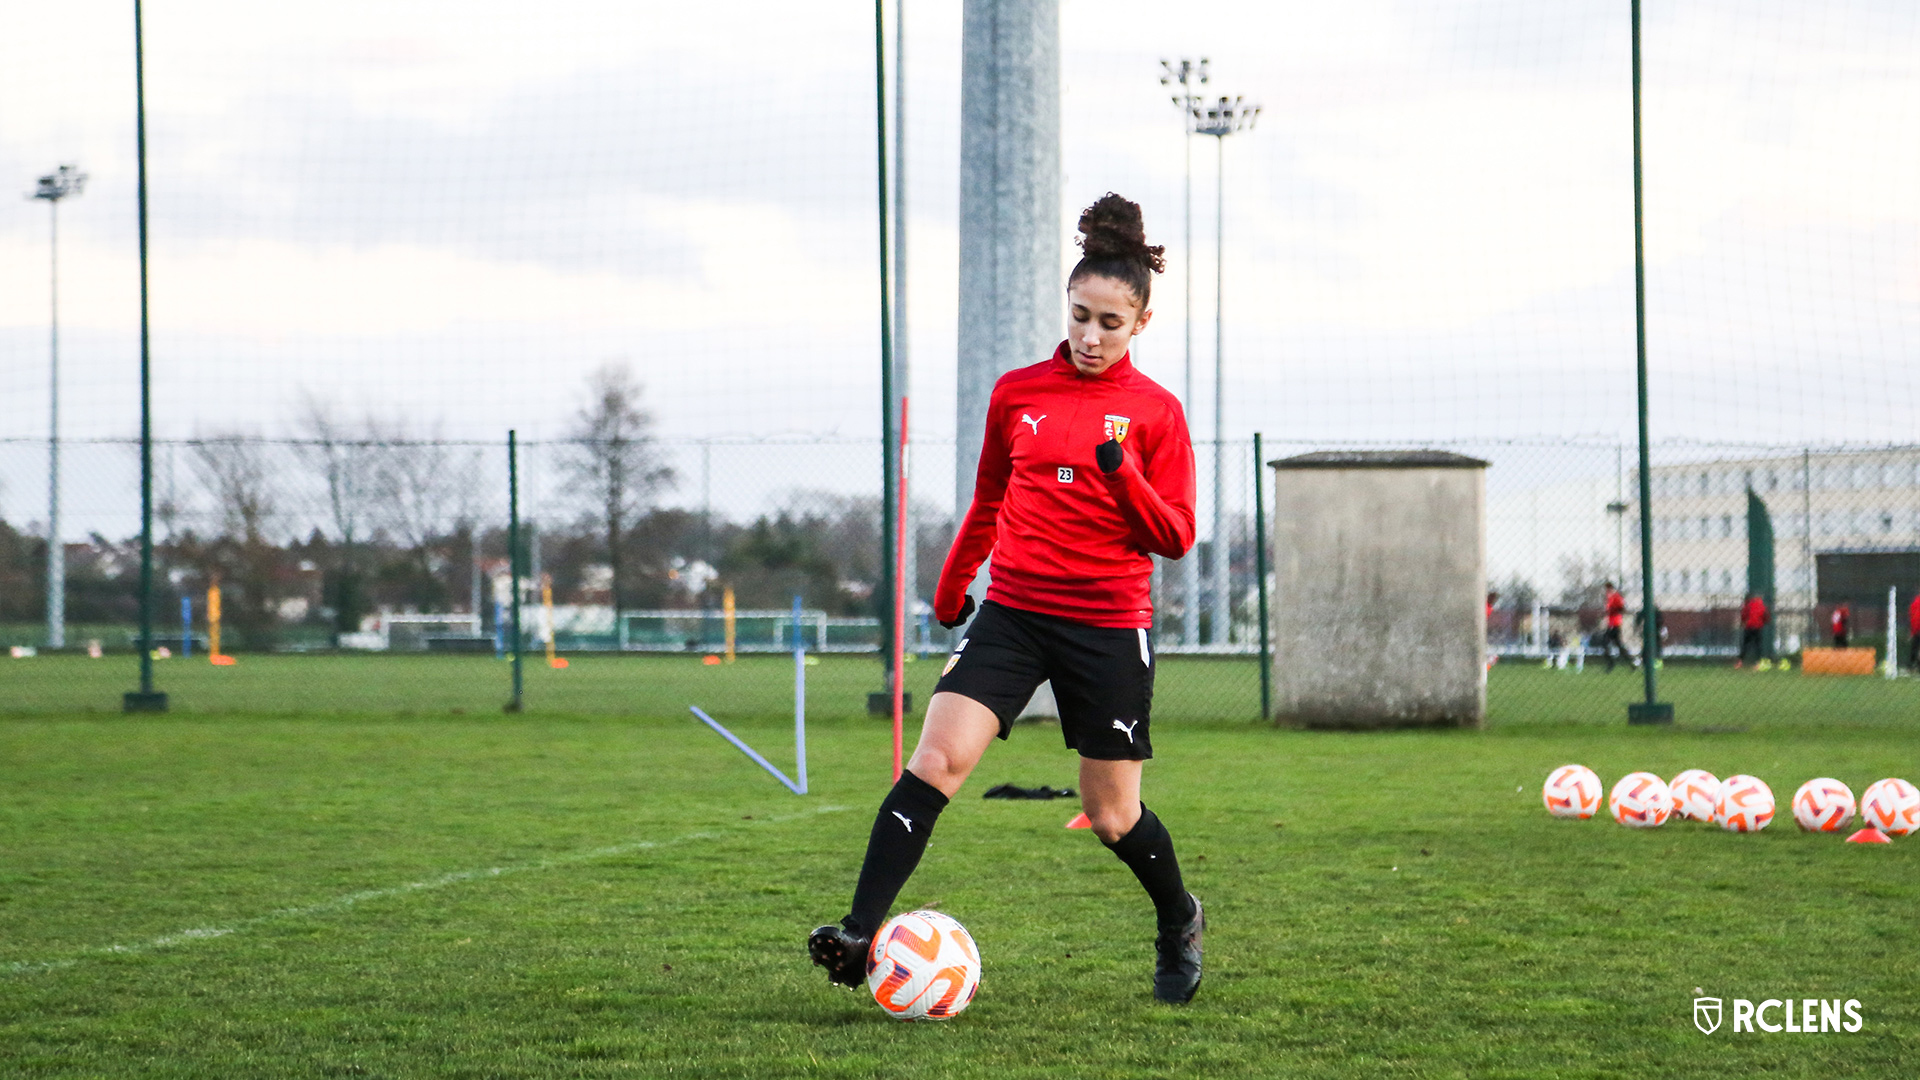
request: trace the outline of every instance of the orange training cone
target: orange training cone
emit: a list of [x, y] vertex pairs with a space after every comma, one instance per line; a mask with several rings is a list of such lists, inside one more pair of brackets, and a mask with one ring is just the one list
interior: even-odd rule
[[1065, 829], [1087, 829], [1091, 828], [1090, 818], [1083, 812], [1078, 814], [1065, 825]]
[[1865, 843], [1884, 844], [1891, 843], [1890, 838], [1883, 832], [1872, 825], [1859, 830], [1847, 838], [1846, 843]]

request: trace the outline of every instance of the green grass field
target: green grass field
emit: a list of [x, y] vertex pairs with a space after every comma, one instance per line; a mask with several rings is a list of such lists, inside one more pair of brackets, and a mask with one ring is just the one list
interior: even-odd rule
[[[1071, 784], [1074, 762], [1048, 725], [1022, 726], [949, 810], [902, 904], [938, 907], [967, 923], [981, 944], [986, 974], [973, 1008], [950, 1024], [897, 1025], [861, 996], [829, 987], [803, 958], [805, 930], [843, 912], [874, 806], [889, 780], [885, 726], [856, 714], [874, 666], [829, 658], [811, 678], [810, 795], [794, 797], [683, 711], [698, 701], [786, 768], [791, 724], [776, 707], [791, 669], [777, 658], [713, 670], [686, 659], [580, 661], [566, 673], [529, 667], [529, 715], [502, 716], [502, 667], [488, 660], [244, 657], [235, 669], [160, 665], [178, 712], [128, 720], [110, 711], [130, 665], [50, 657], [0, 668], [0, 1072], [2, 1076], [773, 1077], [1897, 1076], [1920, 1057], [1920, 839], [1869, 848], [1776, 826], [1744, 838], [1689, 824], [1647, 832], [1546, 817], [1537, 790], [1550, 767], [1580, 760], [1611, 781], [1630, 769], [1755, 772], [1785, 801], [1804, 778], [1920, 775], [1920, 685], [1863, 679], [1829, 684], [1820, 708], [1782, 707], [1782, 679], [1718, 670], [1668, 670], [1682, 722], [1672, 730], [1627, 729], [1622, 708], [1638, 681], [1496, 667], [1486, 732], [1371, 735], [1289, 732], [1205, 713], [1225, 669], [1168, 665], [1159, 704], [1147, 799], [1168, 822], [1211, 919], [1206, 986], [1186, 1010], [1149, 1002], [1151, 914], [1130, 875], [1085, 832], [1061, 829], [1074, 805], [981, 801], [991, 783]], [[1699, 1034], [1691, 1021], [1696, 988], [1723, 998], [1859, 998], [1866, 1020], [1861, 1034]], [[917, 664], [916, 688], [929, 686], [938, 665]]]

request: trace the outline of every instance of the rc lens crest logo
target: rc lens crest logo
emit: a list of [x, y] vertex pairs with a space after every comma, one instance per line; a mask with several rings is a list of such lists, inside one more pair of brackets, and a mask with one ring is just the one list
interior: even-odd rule
[[1694, 1021], [1696, 1026], [1702, 1033], [1710, 1035], [1717, 1031], [1722, 1021], [1722, 1000], [1718, 998], [1701, 997], [1694, 1000]]
[[1130, 417], [1108, 414], [1104, 418], [1106, 435], [1111, 440], [1124, 443], [1128, 433], [1130, 424]]
[[[1748, 999], [1733, 999], [1730, 1008], [1732, 1033], [1857, 1033], [1865, 1027], [1859, 999], [1764, 999], [1757, 1003]], [[1723, 1025], [1723, 999], [1698, 995], [1694, 1000], [1694, 1024], [1704, 1034], [1712, 1035]], [[1704, 994], [1697, 987], [1695, 994]]]

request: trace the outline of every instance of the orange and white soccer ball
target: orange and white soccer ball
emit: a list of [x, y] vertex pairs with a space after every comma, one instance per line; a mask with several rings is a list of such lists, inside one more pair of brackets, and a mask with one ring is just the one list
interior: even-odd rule
[[891, 918], [874, 937], [868, 959], [867, 987], [879, 1005], [891, 1016], [899, 1020], [948, 1019], [965, 1010], [975, 994], [980, 976], [980, 958], [969, 932], [952, 917], [933, 911], [912, 911]]
[[1669, 783], [1673, 814], [1681, 819], [1709, 823], [1713, 822], [1721, 791], [1721, 781], [1711, 773], [1698, 769], [1688, 769], [1675, 776]]
[[1672, 800], [1668, 785], [1657, 775], [1647, 772], [1633, 772], [1621, 778], [1611, 790], [1608, 801], [1609, 809], [1615, 821], [1621, 825], [1637, 828], [1657, 827], [1665, 823], [1672, 810]]
[[1905, 836], [1920, 830], [1920, 790], [1904, 779], [1886, 778], [1873, 783], [1864, 791], [1859, 804], [1860, 813], [1864, 822], [1890, 835]]
[[1577, 763], [1557, 767], [1549, 776], [1542, 789], [1543, 803], [1550, 814], [1557, 817], [1583, 819], [1591, 818], [1599, 807], [1603, 790], [1599, 777], [1590, 769]]
[[1792, 811], [1796, 822], [1803, 831], [1835, 832], [1840, 830], [1852, 820], [1856, 809], [1853, 793], [1845, 784], [1835, 779], [1822, 777], [1807, 781], [1796, 792], [1792, 802]]
[[1727, 830], [1735, 832], [1756, 832], [1768, 827], [1775, 813], [1775, 800], [1770, 788], [1756, 776], [1737, 774], [1722, 781], [1722, 792], [1716, 811], [1714, 820]]

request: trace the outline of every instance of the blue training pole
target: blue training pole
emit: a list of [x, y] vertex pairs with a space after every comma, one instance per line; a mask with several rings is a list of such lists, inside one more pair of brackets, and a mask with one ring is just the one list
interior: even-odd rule
[[805, 722], [805, 649], [802, 634], [802, 596], [795, 594], [793, 604], [793, 635], [795, 674], [795, 699], [794, 706], [796, 751], [797, 793], [804, 795], [807, 791], [806, 745]]
[[191, 643], [192, 601], [190, 596], [182, 596], [180, 602], [182, 626], [182, 657], [185, 658], [191, 655]]
[[804, 788], [796, 784], [744, 741], [738, 738], [703, 711], [696, 706], [689, 706], [692, 713], [771, 774], [785, 786], [796, 794], [805, 794]]

